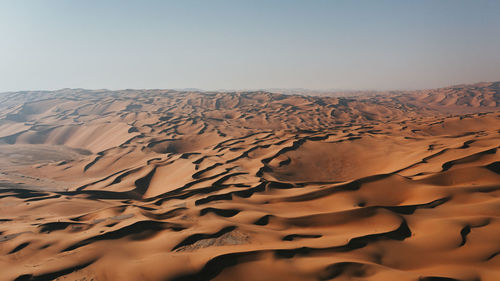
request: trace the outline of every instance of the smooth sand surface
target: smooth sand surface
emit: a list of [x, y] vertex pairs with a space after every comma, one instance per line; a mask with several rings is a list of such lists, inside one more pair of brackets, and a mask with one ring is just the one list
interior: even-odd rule
[[500, 82], [465, 85], [422, 91], [382, 93], [368, 96], [336, 97], [289, 96], [264, 92], [210, 93], [145, 90], [102, 91], [72, 90], [6, 93], [0, 94], [0, 280], [312, 280], [493, 281], [500, 279]]

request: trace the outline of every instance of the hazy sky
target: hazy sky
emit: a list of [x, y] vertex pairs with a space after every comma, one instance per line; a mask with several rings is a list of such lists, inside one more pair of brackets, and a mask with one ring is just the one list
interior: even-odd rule
[[35, 0], [0, 0], [0, 91], [39, 89], [80, 88], [188, 88], [217, 89], [293, 88], [298, 87], [316, 89], [338, 88], [343, 89], [402, 89], [429, 88], [461, 83], [500, 80], [500, 1], [477, 0], [421, 1], [412, 0], [378, 1], [247, 0], [160, 1], [90, 0], [73, 1]]

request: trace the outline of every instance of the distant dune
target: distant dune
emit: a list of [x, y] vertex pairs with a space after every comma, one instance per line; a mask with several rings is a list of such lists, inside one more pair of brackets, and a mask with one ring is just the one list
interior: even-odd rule
[[500, 96], [500, 81], [418, 91], [336, 93], [306, 96], [265, 92], [212, 92], [164, 90], [126, 90], [120, 91], [69, 89], [54, 91], [13, 92], [0, 94], [0, 280], [315, 280], [500, 281]]

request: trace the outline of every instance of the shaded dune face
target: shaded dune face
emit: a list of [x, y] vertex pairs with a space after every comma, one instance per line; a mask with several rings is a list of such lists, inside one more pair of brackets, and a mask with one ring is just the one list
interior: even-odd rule
[[381, 280], [425, 281], [446, 280], [500, 280], [500, 115], [497, 108], [499, 83], [485, 83], [418, 92], [394, 93], [349, 98], [288, 96], [263, 92], [245, 93], [210, 93], [126, 90], [117, 92], [74, 90], [50, 92], [8, 93], [1, 95], [0, 112], [0, 280]]

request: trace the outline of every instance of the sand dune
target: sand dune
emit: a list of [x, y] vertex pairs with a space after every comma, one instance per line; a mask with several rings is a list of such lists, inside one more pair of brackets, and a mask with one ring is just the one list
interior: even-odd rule
[[0, 94], [0, 280], [399, 280], [418, 281], [455, 280], [500, 280], [500, 274], [500, 81], [421, 91], [381, 93], [348, 97], [287, 95], [262, 92], [209, 93], [156, 90], [94, 91], [68, 89], [52, 92], [21, 92]]

